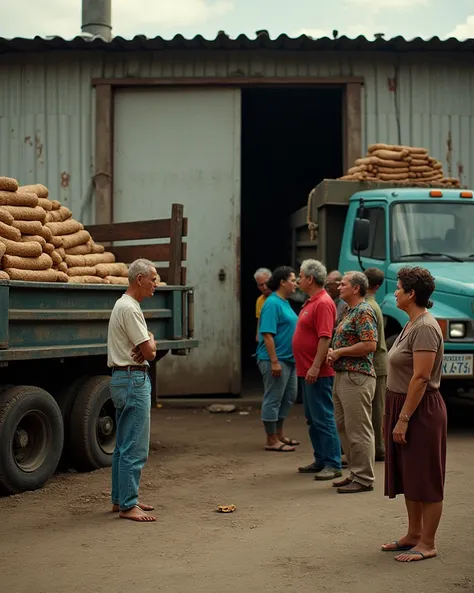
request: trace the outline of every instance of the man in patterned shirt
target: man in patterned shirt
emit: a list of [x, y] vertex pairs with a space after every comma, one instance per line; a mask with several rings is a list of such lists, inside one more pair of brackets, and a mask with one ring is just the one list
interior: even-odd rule
[[340, 287], [340, 296], [348, 305], [347, 312], [337, 327], [333, 338], [332, 347], [328, 352], [328, 360], [333, 366], [336, 373], [333, 394], [336, 421], [341, 443], [347, 458], [350, 474], [348, 478], [332, 483], [339, 493], [359, 493], [373, 490], [375, 458], [374, 430], [372, 424], [372, 401], [374, 397], [376, 382], [376, 376], [373, 363], [373, 354], [376, 350], [378, 337], [376, 316], [372, 308], [365, 300], [368, 287], [367, 277], [362, 272], [348, 272], [343, 277]]

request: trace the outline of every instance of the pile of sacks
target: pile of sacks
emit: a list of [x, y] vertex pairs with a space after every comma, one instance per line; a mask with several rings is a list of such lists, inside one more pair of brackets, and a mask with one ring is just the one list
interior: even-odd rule
[[411, 185], [425, 184], [455, 188], [460, 188], [460, 181], [455, 178], [446, 178], [443, 173], [442, 163], [430, 156], [427, 149], [407, 146], [379, 144], [369, 145], [367, 156], [356, 160], [353, 167], [348, 170], [347, 174], [339, 179], [343, 180], [364, 181], [378, 181], [404, 183]]
[[40, 184], [20, 187], [15, 179], [0, 176], [0, 256], [1, 260], [0, 279], [21, 280], [25, 281], [118, 284], [128, 285], [128, 266], [123, 263], [116, 263], [114, 253], [106, 252], [104, 246], [95, 243], [89, 232], [85, 230], [83, 225], [72, 218], [72, 212], [55, 200], [50, 200], [48, 189]]

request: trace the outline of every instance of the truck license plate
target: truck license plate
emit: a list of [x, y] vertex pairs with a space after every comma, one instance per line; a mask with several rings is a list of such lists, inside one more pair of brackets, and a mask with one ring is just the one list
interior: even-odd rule
[[445, 354], [443, 361], [442, 372], [443, 376], [473, 376], [474, 365], [473, 363], [474, 355], [472, 354]]

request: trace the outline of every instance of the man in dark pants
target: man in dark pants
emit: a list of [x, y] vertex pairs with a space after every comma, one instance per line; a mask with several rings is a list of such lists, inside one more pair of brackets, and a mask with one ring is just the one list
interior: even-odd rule
[[336, 306], [324, 288], [326, 280], [326, 269], [318, 260], [305, 260], [300, 267], [299, 286], [310, 298], [302, 305], [292, 343], [298, 377], [303, 378], [304, 402], [305, 412], [314, 454], [314, 461], [307, 466], [298, 468], [300, 473], [315, 473], [315, 480], [331, 480], [341, 476], [341, 448], [336, 426], [332, 397], [332, 389], [335, 372], [327, 363], [326, 359], [332, 336], [336, 317]]

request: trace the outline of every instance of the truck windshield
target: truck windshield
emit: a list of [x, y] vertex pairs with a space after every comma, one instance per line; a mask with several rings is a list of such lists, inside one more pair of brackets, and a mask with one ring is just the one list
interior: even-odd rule
[[427, 260], [432, 259], [442, 261], [474, 261], [474, 203], [444, 202], [403, 202], [393, 205], [391, 220], [391, 253], [393, 261]]

